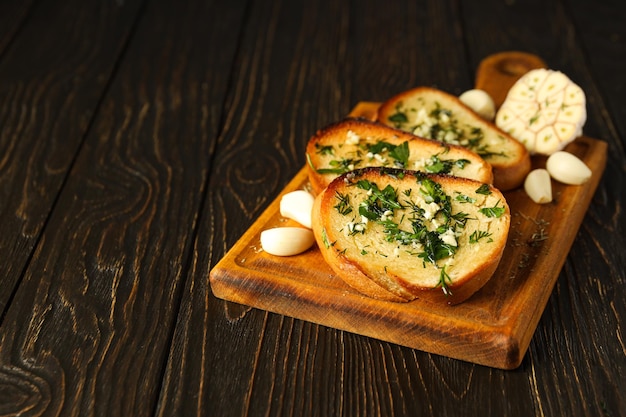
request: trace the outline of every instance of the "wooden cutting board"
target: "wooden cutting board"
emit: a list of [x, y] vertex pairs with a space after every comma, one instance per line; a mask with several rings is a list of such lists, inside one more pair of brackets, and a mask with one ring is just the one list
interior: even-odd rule
[[[580, 186], [568, 186], [553, 181], [554, 202], [544, 205], [534, 204], [521, 188], [505, 194], [512, 216], [508, 242], [500, 264], [491, 280], [478, 292], [464, 303], [455, 306], [439, 305], [417, 300], [407, 303], [394, 303], [372, 299], [361, 295], [342, 282], [325, 263], [317, 247], [294, 257], [276, 257], [263, 252], [260, 243], [260, 234], [264, 229], [288, 225], [291, 221], [280, 217], [279, 206], [281, 197], [286, 193], [307, 187], [308, 181], [305, 167], [300, 171], [248, 230], [210, 272], [211, 289], [216, 297], [334, 328], [465, 361], [502, 369], [514, 369], [520, 365], [565, 260], [605, 168], [607, 146], [605, 142], [582, 136], [565, 148], [580, 158], [594, 171], [591, 180]], [[524, 54], [513, 52], [489, 56], [483, 63], [491, 61], [487, 68], [499, 65], [506, 69], [481, 81], [480, 77], [485, 66], [481, 64], [475, 85], [490, 92], [509, 87], [522, 73], [542, 62], [532, 55], [524, 62]], [[367, 102], [357, 104], [350, 115], [372, 118], [378, 104]], [[545, 157], [533, 157], [533, 168], [545, 167]], [[516, 74], [501, 62], [507, 59], [515, 59]]]

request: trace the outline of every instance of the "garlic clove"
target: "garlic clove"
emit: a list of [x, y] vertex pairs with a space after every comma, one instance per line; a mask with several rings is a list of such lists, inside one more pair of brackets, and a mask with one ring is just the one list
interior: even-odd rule
[[472, 89], [465, 92], [459, 96], [459, 100], [472, 109], [484, 119], [492, 122], [496, 114], [494, 101], [488, 93], [479, 89]]
[[299, 254], [309, 249], [315, 241], [313, 232], [309, 229], [298, 227], [279, 227], [262, 231], [260, 235], [261, 246], [265, 252], [278, 256], [290, 256]]
[[549, 156], [546, 163], [546, 170], [550, 173], [551, 177], [560, 182], [572, 185], [579, 185], [584, 183], [589, 180], [592, 175], [592, 171], [587, 166], [584, 162], [574, 155], [565, 151], [558, 151]]
[[280, 212], [281, 216], [291, 219], [310, 229], [311, 227], [311, 214], [314, 201], [314, 196], [308, 192], [303, 190], [298, 190], [286, 194], [281, 198], [280, 205]]
[[549, 172], [545, 169], [535, 169], [528, 174], [524, 183], [524, 188], [529, 197], [536, 203], [543, 204], [548, 203], [552, 201], [552, 195], [551, 178]]

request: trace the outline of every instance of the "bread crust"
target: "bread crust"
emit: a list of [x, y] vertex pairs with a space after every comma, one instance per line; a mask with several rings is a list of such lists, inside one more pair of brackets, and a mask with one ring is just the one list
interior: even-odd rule
[[[524, 145], [510, 135], [499, 128], [493, 123], [483, 119], [455, 96], [431, 87], [418, 87], [400, 93], [383, 102], [378, 109], [376, 119], [380, 123], [413, 133], [419, 136], [429, 137], [432, 133], [430, 122], [423, 123], [424, 115], [418, 113], [422, 107], [429, 116], [436, 105], [452, 111], [452, 117], [459, 120], [459, 125], [469, 126], [466, 134], [473, 128], [479, 128], [486, 134], [490, 134], [490, 139], [481, 142], [490, 146], [489, 151], [477, 150], [493, 168], [494, 186], [503, 191], [511, 190], [520, 186], [531, 168], [530, 155]], [[476, 150], [476, 147], [465, 144], [471, 149]]]
[[[455, 263], [445, 264], [445, 259], [438, 265], [431, 265], [415, 254], [407, 255], [404, 249], [389, 263], [390, 267], [384, 266], [385, 258], [393, 258], [385, 247], [383, 230], [373, 222], [369, 224], [365, 233], [348, 238], [344, 224], [358, 208], [360, 194], [356, 190], [358, 181], [366, 180], [377, 183], [380, 189], [389, 184], [400, 194], [410, 189], [415, 196], [420, 187], [416, 181], [426, 179], [436, 182], [448, 193], [467, 196], [478, 199], [474, 191], [484, 184], [472, 180], [444, 175], [433, 175], [421, 174], [411, 171], [383, 168], [364, 168], [338, 177], [316, 198], [313, 210], [312, 227], [322, 255], [334, 272], [350, 286], [367, 296], [388, 301], [403, 302], [417, 298], [437, 303], [457, 304], [466, 300], [488, 282], [499, 264], [505, 246], [510, 224], [510, 212], [503, 195], [496, 188], [488, 187], [490, 194], [483, 202], [478, 202], [472, 219], [460, 231]], [[497, 219], [478, 221], [480, 203], [489, 208], [494, 202], [504, 210]], [[470, 232], [481, 228], [490, 232], [491, 239], [485, 239], [482, 245], [467, 243]], [[338, 211], [338, 197], [347, 195], [354, 198], [351, 214], [347, 217]], [[439, 274], [442, 268], [450, 270], [450, 280], [444, 288], [433, 280], [433, 274]], [[468, 207], [454, 201], [452, 207], [459, 211]], [[409, 215], [398, 209], [395, 219], [404, 218]], [[386, 256], [374, 257], [374, 251]], [[371, 253], [364, 256], [364, 247]]]
[[[393, 166], [394, 160], [385, 153], [379, 159], [367, 156], [366, 148], [382, 141], [397, 146], [407, 142], [410, 155], [406, 169], [425, 170], [424, 166], [419, 165], [430, 158], [435, 157], [443, 161], [470, 161], [466, 166], [452, 165], [451, 174], [459, 176], [469, 177], [478, 181], [491, 184], [494, 177], [491, 166], [474, 152], [460, 146], [447, 144], [434, 140], [421, 138], [407, 132], [369, 120], [357, 118], [348, 118], [329, 125], [319, 130], [309, 140], [306, 151], [308, 175], [314, 194], [320, 193], [339, 173], [322, 172], [324, 168], [329, 168], [331, 163], [336, 162], [342, 158], [349, 158], [359, 161], [353, 169], [359, 168], [381, 166]], [[324, 155], [324, 149], [331, 149], [332, 156]], [[350, 143], [348, 138], [358, 138], [356, 144]]]

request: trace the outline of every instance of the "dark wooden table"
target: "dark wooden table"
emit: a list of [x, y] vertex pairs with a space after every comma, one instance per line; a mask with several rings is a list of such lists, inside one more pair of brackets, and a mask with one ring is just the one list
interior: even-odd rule
[[[626, 9], [620, 1], [513, 1], [396, 1], [158, 1], [6, 0], [0, 4], [0, 415], [210, 416], [308, 415], [511, 416], [626, 416], [625, 251]], [[317, 129], [344, 116], [360, 100], [378, 101], [416, 85], [433, 85], [456, 94], [473, 87], [476, 65], [488, 54], [505, 50], [522, 50], [540, 55], [551, 67], [565, 72], [585, 90], [589, 102], [585, 134], [609, 143], [608, 165], [520, 368], [504, 371], [455, 360], [219, 300], [211, 292], [208, 273], [303, 165], [306, 140]]]

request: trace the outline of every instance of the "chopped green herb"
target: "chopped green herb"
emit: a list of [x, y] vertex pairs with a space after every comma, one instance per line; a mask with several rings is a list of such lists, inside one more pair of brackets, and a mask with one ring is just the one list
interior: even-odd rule
[[475, 203], [476, 201], [476, 199], [470, 197], [464, 194], [458, 193], [455, 198], [455, 200], [464, 203]]
[[[491, 236], [492, 234], [488, 232], [476, 230], [470, 235], [469, 240], [470, 244], [478, 243], [481, 239], [486, 238]], [[488, 242], [492, 242], [493, 241], [490, 237], [488, 241]]]
[[323, 155], [334, 155], [334, 147], [331, 145], [322, 145], [315, 143], [316, 153]]
[[474, 191], [478, 194], [486, 195], [490, 195], [492, 193], [490, 188], [488, 184], [482, 184], [479, 188]]
[[326, 249], [327, 249], [331, 246], [328, 240], [327, 234], [325, 229], [326, 228], [322, 229], [322, 241]]
[[399, 145], [394, 145], [390, 143], [384, 141], [380, 141], [373, 144], [367, 145], [367, 150], [373, 154], [381, 154], [385, 152], [392, 158], [395, 160], [395, 166], [399, 168], [407, 168], [410, 154], [408, 142], [406, 141]]
[[333, 207], [341, 214], [345, 216], [353, 211], [351, 205], [350, 207], [350, 202], [349, 195], [344, 195], [337, 191], [335, 194], [335, 196], [338, 201], [338, 203]]
[[438, 155], [432, 155], [425, 167], [425, 171], [432, 173], [440, 173], [447, 174], [451, 173], [453, 168], [456, 167], [462, 169], [471, 162], [466, 159], [452, 160], [454, 159], [441, 160]]
[[452, 280], [448, 273], [445, 270], [445, 266], [440, 269], [440, 273], [439, 282], [437, 286], [441, 287], [443, 292], [446, 296], [451, 296], [452, 294], [451, 290], [449, 288], [449, 284], [451, 284]]
[[410, 154], [408, 143], [406, 141], [399, 145], [396, 146], [389, 150], [389, 155], [396, 160], [398, 166], [402, 168], [408, 168], [408, 162]]
[[315, 170], [321, 174], [342, 174], [351, 171], [362, 161], [353, 159], [344, 158], [340, 160], [333, 160], [329, 162], [331, 168], [321, 168]]
[[498, 207], [499, 199], [498, 201], [494, 207], [488, 207], [482, 208], [478, 211], [488, 217], [494, 217], [498, 218], [502, 216], [505, 212], [505, 208], [503, 207]]
[[402, 111], [401, 112], [402, 103], [398, 103], [396, 106], [396, 113], [395, 113], [388, 117], [388, 120], [392, 122], [398, 127], [402, 125], [403, 124], [408, 123], [408, 117], [406, 113]]

